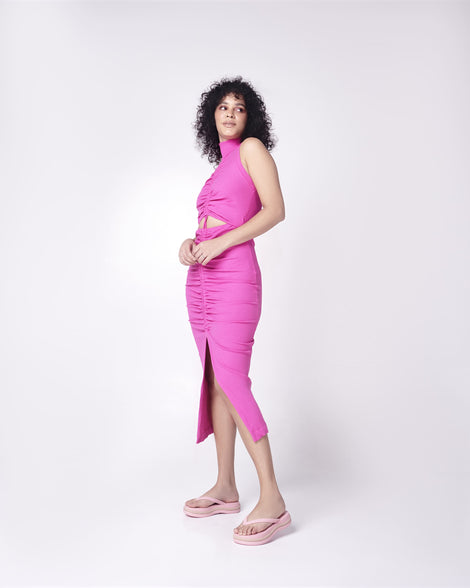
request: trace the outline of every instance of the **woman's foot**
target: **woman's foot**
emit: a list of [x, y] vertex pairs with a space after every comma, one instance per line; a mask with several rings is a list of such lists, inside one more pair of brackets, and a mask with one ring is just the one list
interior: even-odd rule
[[[239, 495], [236, 486], [218, 484], [216, 483], [213, 487], [206, 492], [203, 493], [223, 501], [226, 502], [237, 502], [239, 499]], [[196, 499], [191, 499], [185, 502], [186, 505], [190, 507], [207, 507], [215, 503], [209, 499], [198, 499], [194, 498]]]
[[279, 518], [285, 511], [285, 503], [281, 495], [279, 494], [259, 501], [255, 507], [250, 513], [247, 518], [248, 520], [246, 524], [241, 524], [233, 530], [234, 532], [241, 535], [250, 535], [256, 533], [261, 532], [270, 526], [273, 523], [260, 523], [250, 524], [250, 519], [252, 520], [260, 518]]

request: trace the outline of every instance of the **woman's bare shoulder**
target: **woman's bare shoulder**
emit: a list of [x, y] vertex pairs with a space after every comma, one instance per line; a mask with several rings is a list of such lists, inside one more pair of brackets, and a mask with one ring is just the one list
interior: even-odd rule
[[268, 152], [265, 146], [261, 140], [255, 137], [248, 137], [241, 142], [240, 147], [240, 151], [246, 153], [246, 154], [264, 152]]
[[257, 166], [259, 161], [273, 160], [269, 152], [261, 140], [255, 137], [249, 137], [240, 143], [240, 159], [247, 172], [250, 173], [250, 166]]
[[270, 168], [275, 168], [276, 165], [272, 156], [266, 148], [265, 144], [259, 139], [255, 137], [248, 137], [240, 143], [240, 159], [244, 168], [245, 168], [249, 175], [253, 177], [253, 173], [257, 170], [264, 169], [263, 174]]

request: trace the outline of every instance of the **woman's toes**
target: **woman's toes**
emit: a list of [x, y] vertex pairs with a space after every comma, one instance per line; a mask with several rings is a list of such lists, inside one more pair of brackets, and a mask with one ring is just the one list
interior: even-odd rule
[[207, 499], [191, 499], [186, 502], [186, 504], [190, 507], [195, 507], [197, 508], [202, 507], [206, 507], [210, 505], [210, 501]]

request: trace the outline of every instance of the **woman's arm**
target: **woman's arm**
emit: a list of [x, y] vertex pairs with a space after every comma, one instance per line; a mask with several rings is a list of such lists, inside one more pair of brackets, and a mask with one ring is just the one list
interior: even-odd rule
[[242, 142], [240, 156], [246, 163], [247, 168], [259, 195], [262, 206], [260, 211], [244, 224], [222, 235], [228, 247], [239, 244], [263, 234], [285, 218], [285, 208], [276, 165], [270, 153], [259, 139], [251, 137]]
[[213, 239], [201, 242], [193, 248], [192, 253], [197, 260], [204, 265], [228, 248], [245, 242], [266, 232], [285, 218], [285, 208], [276, 165], [270, 153], [259, 139], [251, 137], [244, 140], [240, 147], [240, 157], [245, 162], [261, 201], [262, 209], [244, 224]]

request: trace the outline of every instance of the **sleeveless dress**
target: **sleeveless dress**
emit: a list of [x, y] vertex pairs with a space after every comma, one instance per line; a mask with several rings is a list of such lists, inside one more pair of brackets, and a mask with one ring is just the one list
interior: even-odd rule
[[[186, 297], [189, 319], [203, 367], [196, 443], [200, 443], [213, 432], [208, 384], [205, 377], [206, 345], [209, 347], [215, 378], [229, 399], [249, 431], [255, 442], [268, 433], [268, 429], [259, 407], [252, 393], [249, 372], [254, 335], [261, 314], [262, 292], [261, 274], [255, 251], [254, 239], [231, 247], [204, 265], [197, 263], [188, 267], [186, 286]], [[204, 185], [197, 199], [198, 221], [210, 215], [227, 223], [214, 227], [205, 227], [196, 229], [195, 243], [214, 238], [243, 224], [256, 214], [262, 207], [255, 185], [240, 161], [240, 139], [230, 139], [219, 143], [222, 158], [218, 166]]]

